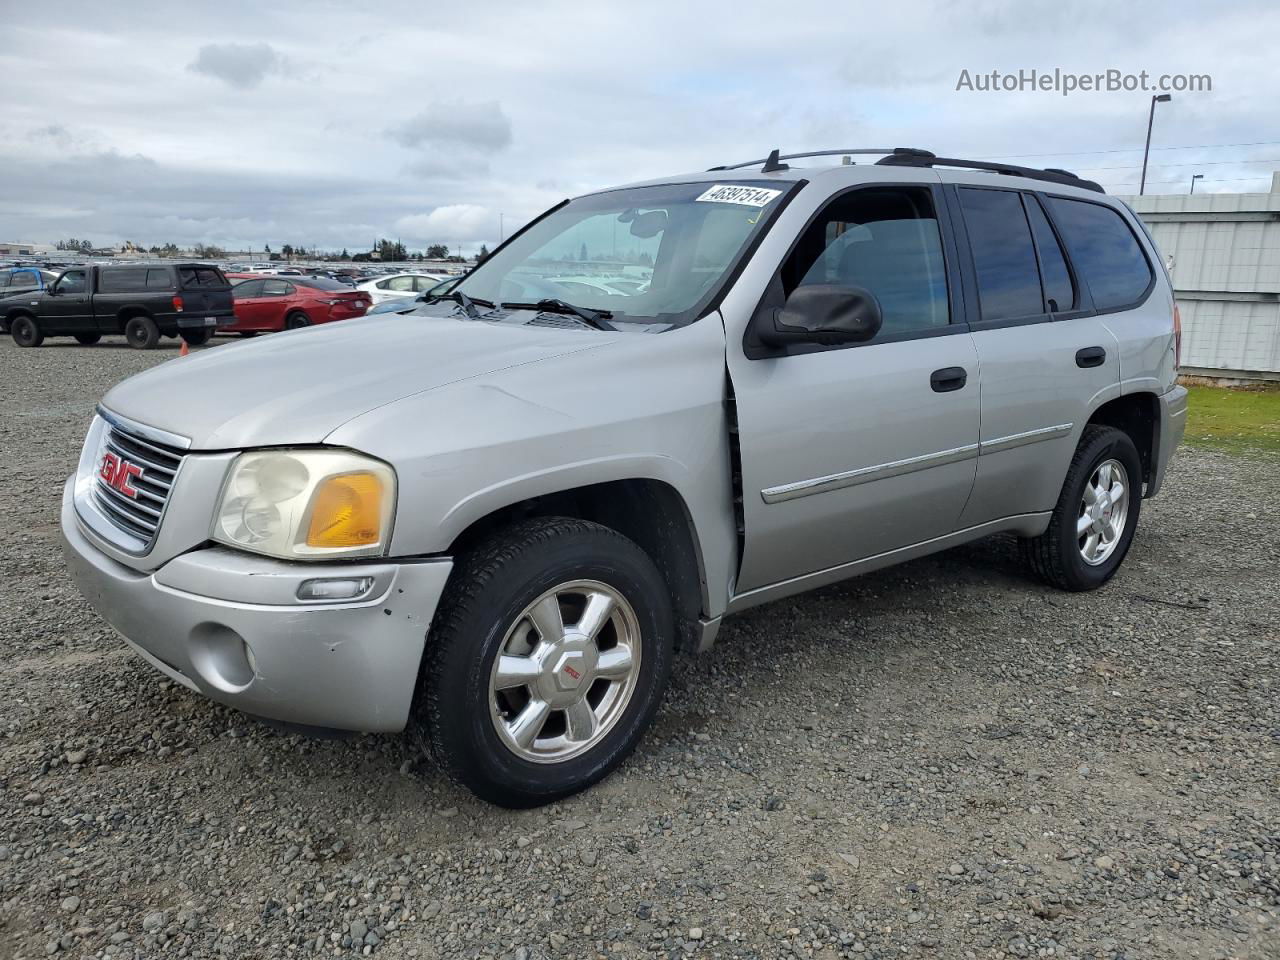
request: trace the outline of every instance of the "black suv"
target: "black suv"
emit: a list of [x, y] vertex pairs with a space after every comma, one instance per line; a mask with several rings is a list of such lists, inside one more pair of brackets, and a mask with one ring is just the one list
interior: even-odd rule
[[0, 308], [17, 345], [27, 347], [39, 346], [46, 336], [73, 336], [80, 344], [95, 344], [103, 334], [123, 334], [131, 347], [142, 349], [155, 347], [161, 336], [179, 336], [192, 346], [207, 342], [216, 328], [235, 323], [230, 283], [218, 267], [197, 263], [70, 267], [48, 288], [0, 301]]

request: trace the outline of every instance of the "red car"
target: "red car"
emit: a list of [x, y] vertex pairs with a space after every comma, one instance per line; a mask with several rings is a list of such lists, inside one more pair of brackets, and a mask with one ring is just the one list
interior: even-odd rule
[[277, 331], [363, 316], [371, 303], [367, 294], [327, 278], [300, 276], [279, 277], [259, 274], [227, 274], [233, 282], [232, 293], [236, 322], [232, 325], [219, 328], [219, 332], [236, 332], [246, 335], [269, 331]]

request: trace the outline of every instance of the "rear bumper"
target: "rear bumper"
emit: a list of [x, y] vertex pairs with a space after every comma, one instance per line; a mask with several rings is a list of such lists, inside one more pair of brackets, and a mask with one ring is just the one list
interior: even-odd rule
[[234, 325], [236, 321], [234, 314], [220, 314], [216, 313], [202, 314], [194, 311], [189, 314], [185, 313], [175, 315], [176, 326], [180, 329], [202, 328], [221, 329]]
[[1151, 478], [1146, 488], [1145, 497], [1154, 497], [1162, 486], [1175, 450], [1181, 441], [1185, 432], [1188, 407], [1188, 392], [1183, 386], [1176, 386], [1159, 397], [1159, 422], [1157, 426], [1157, 441]]
[[[427, 630], [453, 564], [449, 561], [318, 564], [287, 563], [219, 548], [200, 549], [177, 557], [152, 573], [141, 573], [115, 561], [94, 546], [80, 529], [69, 486], [64, 493], [61, 519], [64, 551], [72, 576], [86, 599], [147, 662], [171, 679], [218, 702], [255, 715], [297, 724], [370, 732], [402, 730], [408, 718]], [[349, 603], [301, 603], [295, 597], [302, 580], [325, 577], [371, 577], [374, 585], [364, 599]]]

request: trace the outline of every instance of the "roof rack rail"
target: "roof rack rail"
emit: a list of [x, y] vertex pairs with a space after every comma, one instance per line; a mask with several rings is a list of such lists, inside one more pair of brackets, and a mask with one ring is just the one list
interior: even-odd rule
[[861, 156], [872, 155], [881, 156], [876, 165], [930, 167], [948, 167], [981, 170], [1007, 175], [1058, 183], [1104, 193], [1104, 188], [1094, 181], [1084, 179], [1069, 171], [1059, 168], [1038, 169], [1009, 164], [939, 157], [931, 151], [915, 148], [899, 147], [895, 148], [854, 148], [813, 151], [781, 155], [776, 148], [768, 157], [740, 163], [710, 167], [708, 172], [733, 170], [761, 165], [763, 173], [789, 169], [784, 161], [804, 158], [857, 155]]
[[[708, 172], [725, 171], [755, 166], [776, 164], [787, 160], [817, 157], [848, 155], [888, 155], [902, 152], [933, 156], [930, 152], [911, 148], [850, 148], [796, 153], [779, 156], [779, 150], [773, 150], [769, 157], [745, 162], [708, 168]], [[788, 169], [784, 165], [770, 169]]]
[[1004, 175], [1022, 177], [1073, 186], [1105, 194], [1104, 188], [1096, 182], [1084, 179], [1069, 171], [1058, 168], [1038, 169], [1009, 164], [939, 157], [926, 151], [913, 150], [904, 148], [893, 151], [878, 161], [876, 165], [897, 166], [932, 167], [942, 166], [964, 169], [984, 170]]

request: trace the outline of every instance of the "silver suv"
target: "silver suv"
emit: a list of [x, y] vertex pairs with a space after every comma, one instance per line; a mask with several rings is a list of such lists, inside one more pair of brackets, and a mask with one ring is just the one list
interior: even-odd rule
[[658, 708], [675, 649], [705, 650], [727, 614], [993, 534], [1015, 534], [1034, 573], [1063, 590], [1093, 590], [1114, 575], [1132, 543], [1143, 499], [1158, 492], [1184, 428], [1187, 392], [1176, 385], [1179, 327], [1170, 283], [1149, 235], [1129, 208], [1073, 174], [940, 158], [922, 150], [811, 153], [849, 157], [799, 168], [780, 157], [593, 193], [557, 205], [516, 234], [445, 296], [395, 313], [241, 343], [167, 363], [119, 384], [104, 397], [64, 496], [62, 521], [70, 567], [85, 596], [147, 661], [170, 678], [223, 704], [289, 724], [362, 731], [412, 730], [450, 775], [490, 801], [515, 807], [546, 803], [602, 779], [634, 748]]

